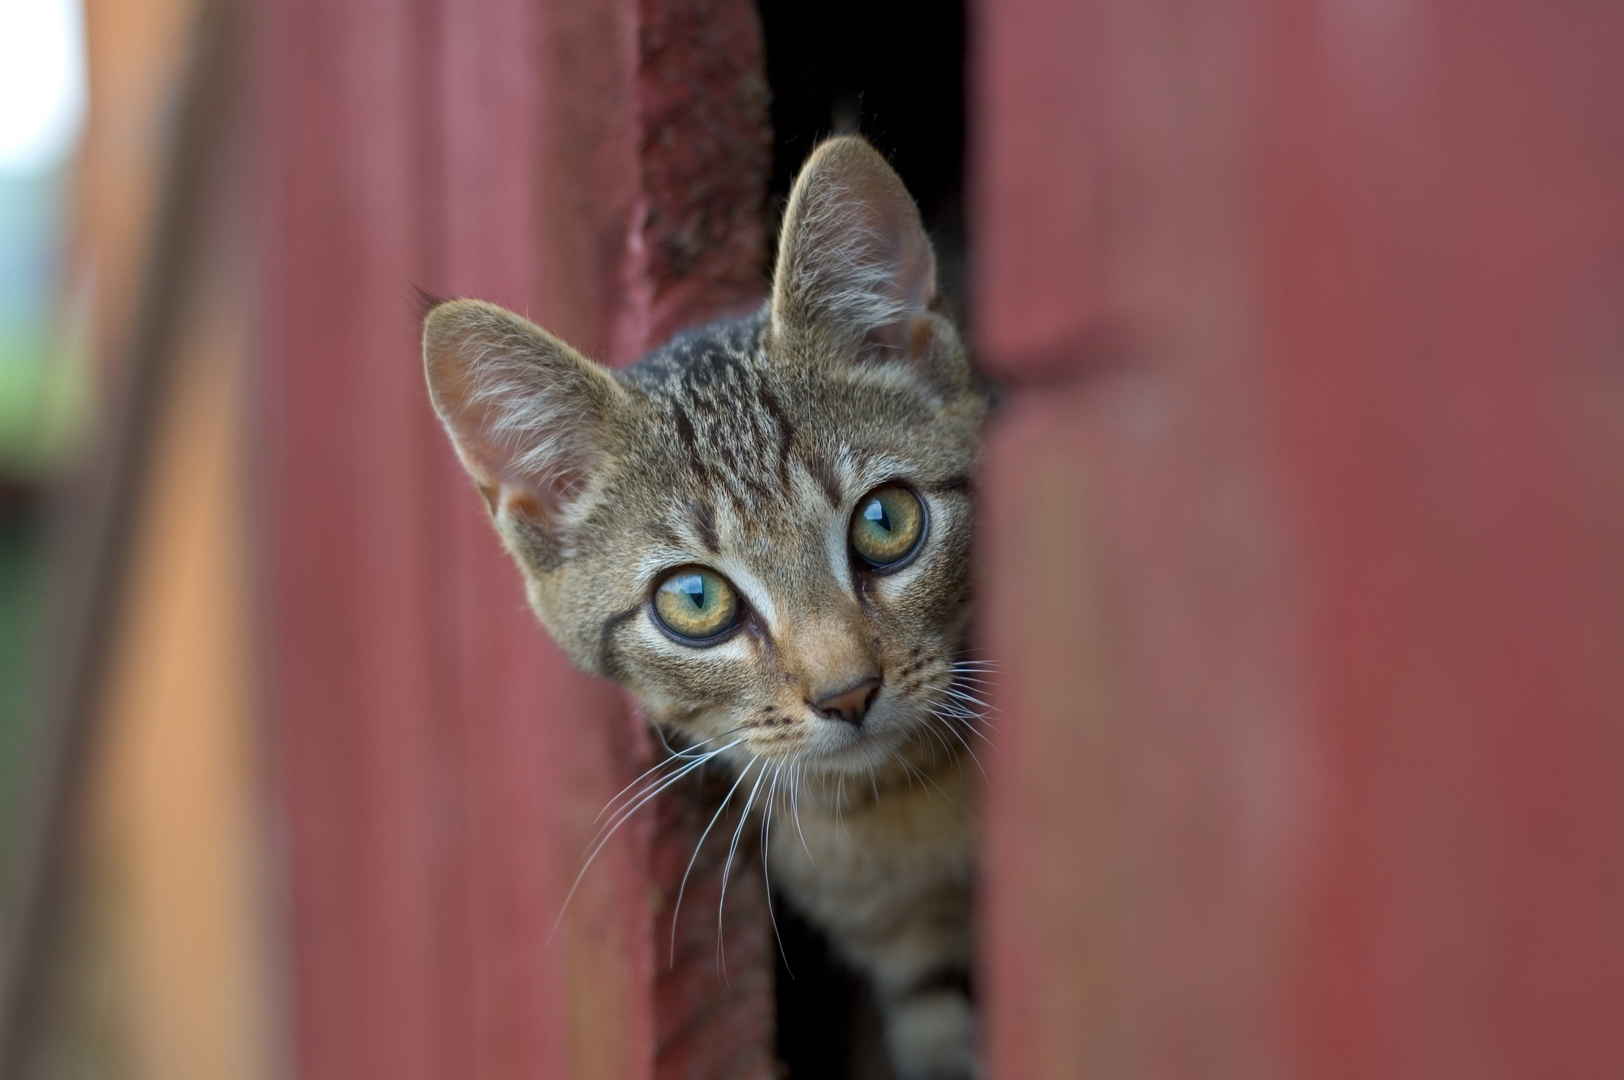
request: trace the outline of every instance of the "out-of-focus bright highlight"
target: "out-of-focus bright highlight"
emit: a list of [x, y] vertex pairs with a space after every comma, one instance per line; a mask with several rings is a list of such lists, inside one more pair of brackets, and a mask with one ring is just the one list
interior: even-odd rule
[[82, 118], [85, 98], [85, 80], [80, 5], [73, 0], [6, 0], [0, 7], [0, 171], [17, 172], [35, 171], [55, 166], [70, 148]]

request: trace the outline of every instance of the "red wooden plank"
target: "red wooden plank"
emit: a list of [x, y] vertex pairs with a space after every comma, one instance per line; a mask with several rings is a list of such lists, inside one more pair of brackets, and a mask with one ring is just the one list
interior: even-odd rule
[[1281, 303], [1269, 345], [1278, 356], [1318, 352], [1318, 373], [1280, 363], [1287, 457], [1318, 465], [1292, 484], [1315, 584], [1308, 630], [1330, 661], [1314, 674], [1323, 709], [1348, 719], [1323, 731], [1324, 748], [1342, 765], [1329, 789], [1328, 857], [1312, 864], [1305, 913], [1311, 936], [1299, 966], [1304, 1071], [1501, 1077], [1618, 1075], [1624, 1068], [1614, 1023], [1624, 995], [1624, 940], [1615, 928], [1624, 892], [1624, 726], [1624, 584], [1619, 577], [1624, 541], [1624, 323], [1616, 301], [1624, 281], [1624, 147], [1599, 103], [1624, 99], [1624, 11], [1602, 3], [1548, 9], [1495, 2], [1460, 11], [1439, 4], [1421, 21], [1348, 9], [1323, 30], [1327, 63], [1301, 65], [1301, 27], [1280, 25], [1276, 76], [1292, 84], [1296, 108], [1267, 120], [1299, 142], [1296, 168], [1278, 168], [1282, 142], [1266, 158], [1267, 192], [1281, 209], [1264, 238], [1261, 278]]
[[[735, 305], [760, 287], [762, 190], [767, 163], [758, 35], [752, 9], [737, 2], [492, 9], [488, 19], [459, 21], [447, 40], [441, 86], [445, 125], [446, 261], [438, 282], [448, 292], [489, 297], [519, 308], [601, 360], [624, 363], [681, 326]], [[684, 930], [703, 929], [705, 949], [683, 951], [675, 972], [666, 975], [664, 903], [648, 918], [650, 891], [668, 903], [698, 831], [682, 804], [626, 826], [595, 864], [553, 946], [536, 956], [514, 944], [546, 936], [576, 870], [594, 813], [649, 753], [643, 727], [612, 706], [605, 687], [572, 674], [516, 601], [516, 581], [459, 476], [455, 482], [453, 575], [461, 620], [460, 711], [489, 719], [465, 732], [482, 863], [501, 869], [478, 886], [472, 935], [506, 987], [478, 1005], [482, 1075], [526, 1057], [519, 1048], [533, 1043], [560, 1075], [640, 1075], [657, 1054], [661, 1075], [763, 1070], [770, 1050], [771, 960], [760, 948], [764, 925], [759, 899], [746, 894], [730, 914], [730, 981], [719, 981], [712, 924], [691, 914]], [[576, 1019], [567, 1047], [548, 1042], [546, 1009], [564, 1002]], [[550, 822], [543, 846], [515, 847], [509, 833], [513, 820]], [[688, 896], [702, 906], [719, 868], [704, 860]], [[622, 998], [644, 994], [657, 973], [661, 990], [651, 1004], [628, 1013]], [[587, 725], [593, 740], [562, 751]], [[509, 1045], [512, 1057], [490, 1057], [492, 1045]], [[476, 986], [493, 984], [490, 971], [477, 974]]]
[[[682, 324], [735, 305], [761, 287], [761, 212], [768, 149], [754, 8], [741, 0], [638, 4], [490, 4], [468, 13], [430, 5], [265, 5], [260, 35], [266, 160], [276, 179], [265, 194], [265, 508], [273, 539], [266, 591], [279, 793], [289, 829], [294, 1061], [301, 1076], [525, 1076], [768, 1075], [772, 971], [759, 892], [741, 889], [729, 898], [729, 984], [714, 968], [712, 923], [698, 917], [705, 944], [664, 975], [665, 906], [696, 835], [689, 805], [674, 802], [630, 827], [599, 857], [554, 941], [547, 940], [603, 801], [641, 768], [648, 740], [608, 687], [571, 673], [525, 609], [519, 584], [426, 407], [406, 283], [506, 302], [608, 362], [623, 362]], [[714, 896], [718, 867], [702, 860], [688, 901]]]
[[416, 119], [410, 106], [419, 69], [416, 14], [402, 7], [292, 3], [263, 6], [258, 13], [264, 191], [261, 430], [264, 532], [256, 538], [266, 567], [261, 589], [271, 640], [267, 688], [287, 849], [292, 922], [292, 1060], [300, 1076], [423, 1078], [439, 1074], [441, 983], [435, 942], [440, 774], [431, 705], [444, 688], [437, 676], [430, 510], [421, 497], [423, 456], [412, 452], [436, 437], [415, 385], [399, 373], [416, 348], [401, 289], [423, 258]]
[[[653, 1058], [645, 837], [634, 830], [603, 852], [556, 937], [550, 933], [593, 827], [592, 816], [647, 750], [609, 688], [572, 672], [523, 605], [519, 576], [496, 542], [481, 504], [443, 442], [434, 448], [443, 473], [435, 497], [449, 532], [444, 584], [455, 649], [456, 708], [445, 718], [464, 762], [460, 784], [469, 829], [458, 854], [469, 909], [464, 946], [471, 1027], [464, 1059], [479, 1076], [646, 1076]], [[437, 291], [488, 298], [524, 312], [600, 356], [617, 310], [637, 175], [630, 82], [636, 14], [626, 4], [546, 6], [509, 2], [482, 7], [478, 18], [448, 18], [435, 88], [443, 141], [436, 161], [444, 203], [434, 215], [444, 256], [432, 282]]]
[[1624, 995], [1624, 944], [1615, 928], [1624, 855], [1623, 727], [1623, 525], [1624, 395], [1620, 375], [1624, 154], [1603, 103], [1624, 99], [1617, 6], [1444, 5], [1077, 5], [1021, 0], [982, 10], [978, 231], [985, 354], [1016, 386], [989, 463], [985, 585], [990, 649], [1006, 663], [1004, 741], [991, 785], [988, 926], [993, 1057], [1004, 1076], [1600, 1076], [1622, 1068], [1610, 1019]]

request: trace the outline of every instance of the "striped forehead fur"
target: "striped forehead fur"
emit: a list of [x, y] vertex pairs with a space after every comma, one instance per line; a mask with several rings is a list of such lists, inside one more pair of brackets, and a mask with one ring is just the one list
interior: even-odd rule
[[686, 527], [708, 549], [716, 548], [717, 513], [728, 513], [740, 530], [750, 532], [766, 510], [815, 491], [829, 502], [839, 501], [856, 450], [844, 443], [838, 422], [826, 431], [808, 430], [801, 405], [812, 388], [832, 403], [844, 396], [848, 406], [886, 419], [895, 429], [929, 419], [936, 395], [930, 386], [903, 369], [879, 376], [870, 365], [845, 371], [797, 371], [793, 363], [774, 355], [764, 310], [747, 319], [715, 325], [684, 336], [624, 373], [628, 382], [646, 394], [652, 428], [665, 427], [669, 444], [700, 499], [672, 508], [664, 523], [667, 529]]

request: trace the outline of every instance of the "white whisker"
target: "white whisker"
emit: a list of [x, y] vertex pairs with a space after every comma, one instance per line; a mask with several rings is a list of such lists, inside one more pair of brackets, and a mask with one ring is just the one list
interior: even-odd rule
[[983, 710], [991, 710], [995, 708], [980, 697], [967, 691], [950, 685], [941, 689], [943, 693], [956, 700], [979, 708]]
[[761, 784], [768, 772], [764, 765], [752, 787], [743, 808], [725, 860], [718, 903], [717, 928], [717, 942], [719, 967], [724, 984], [727, 980], [725, 961], [725, 940], [723, 934], [723, 914], [727, 889], [730, 877], [730, 868], [736, 852], [738, 844]]
[[939, 718], [946, 721], [962, 723], [965, 728], [991, 746], [991, 739], [980, 727], [989, 723], [980, 714], [949, 702], [938, 703], [933, 711]]
[[927, 724], [924, 729], [942, 748], [948, 757], [952, 757], [954, 752], [951, 746], [936, 729], [934, 725]]
[[682, 766], [670, 775], [658, 779], [598, 830], [593, 839], [591, 848], [568, 891], [549, 935], [555, 934], [586, 874], [598, 855], [623, 825], [633, 817], [637, 811], [661, 793], [721, 753], [737, 745], [737, 741], [723, 748], [711, 752]]
[[692, 855], [679, 885], [679, 889], [674, 905], [670, 935], [670, 952], [668, 963], [674, 964], [675, 943], [677, 922], [686, 885], [704, 841], [748, 773], [761, 759], [753, 758], [744, 767], [697, 841]]
[[982, 729], [996, 730], [996, 726], [985, 714], [984, 709], [992, 708], [980, 698], [950, 686], [934, 688], [935, 697], [930, 707], [939, 717], [962, 721], [981, 738], [991, 745], [991, 741]]
[[922, 782], [922, 786], [927, 785], [935, 792], [937, 796], [945, 801], [952, 802], [944, 791], [930, 775], [921, 771], [912, 765], [898, 753], [893, 753], [893, 756], [910, 777], [910, 782]]
[[959, 741], [984, 777], [987, 775], [984, 767], [972, 748], [957, 728], [952, 725], [947, 718], [932, 711], [932, 716], [945, 727], [947, 731]]
[[680, 751], [672, 749], [657, 727], [655, 732], [660, 733], [661, 742], [671, 753], [641, 774], [623, 788], [602, 808], [594, 819], [594, 823], [601, 820], [611, 812], [616, 803], [640, 782], [651, 774], [679, 759], [691, 759], [695, 756], [694, 752], [707, 744], [726, 737], [740, 729], [736, 728], [702, 741]]
[[769, 848], [772, 822], [775, 806], [773, 799], [777, 791], [780, 778], [786, 763], [781, 761], [774, 769], [773, 778], [769, 786], [762, 830], [762, 843], [761, 856], [765, 889], [769, 916], [777, 945], [787, 973], [794, 979], [794, 975], [779, 930], [773, 905], [769, 863]]
[[627, 815], [646, 803], [651, 795], [663, 790], [669, 783], [687, 775], [743, 741], [735, 740], [734, 742], [686, 762], [671, 773], [656, 779], [632, 796], [628, 802], [615, 811], [609, 820], [603, 824], [588, 843], [593, 844], [610, 834], [623, 823]]
[[815, 862], [806, 839], [799, 813], [799, 795], [802, 777], [802, 761], [796, 761], [793, 766], [790, 789], [790, 807], [802, 847], [810, 860]]

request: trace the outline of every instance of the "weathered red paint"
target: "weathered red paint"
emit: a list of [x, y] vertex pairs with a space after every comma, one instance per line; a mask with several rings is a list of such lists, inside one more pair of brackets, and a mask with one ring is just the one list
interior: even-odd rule
[[1015, 387], [985, 475], [987, 647], [1005, 663], [1003, 742], [992, 772], [987, 927], [995, 1074], [1008, 1077], [1605, 1076], [1624, 1069], [1613, 1020], [1624, 997], [1624, 941], [1617, 929], [1623, 859], [1624, 507], [1623, 148], [1611, 104], [1624, 99], [1624, 11], [1611, 4], [1074, 4], [1023, 0], [981, 6], [978, 74], [978, 300], [984, 355]]
[[260, 147], [264, 192], [261, 423], [263, 530], [254, 538], [266, 568], [261, 588], [270, 646], [267, 697], [286, 846], [291, 917], [290, 1014], [293, 1071], [307, 1077], [391, 1076], [410, 1080], [440, 1075], [454, 1051], [440, 1022], [447, 1003], [439, 959], [459, 928], [440, 917], [446, 807], [440, 772], [441, 735], [434, 722], [448, 693], [435, 632], [434, 514], [423, 498], [435, 432], [409, 370], [416, 342], [402, 286], [425, 259], [418, 118], [410, 106], [422, 67], [418, 20], [405, 11], [313, 4], [265, 5], [259, 12], [264, 140]]
[[[770, 968], [759, 888], [729, 891], [727, 986], [707, 948], [664, 972], [668, 899], [695, 837], [691, 807], [675, 803], [628, 827], [598, 858], [555, 938], [548, 939], [602, 802], [639, 770], [648, 739], [611, 689], [571, 672], [525, 610], [517, 581], [434, 422], [422, 390], [409, 284], [508, 303], [604, 361], [622, 363], [679, 325], [735, 305], [761, 286], [765, 102], [754, 10], [742, 0], [546, 5], [501, 1], [468, 9], [445, 4], [264, 4], [258, 9], [265, 194], [261, 403], [268, 715], [283, 819], [293, 962], [289, 971], [291, 1066], [303, 1078], [761, 1076], [770, 1068]], [[712, 945], [717, 866], [702, 859], [684, 905]]]

